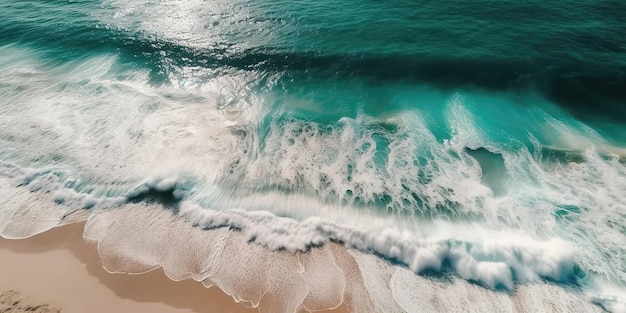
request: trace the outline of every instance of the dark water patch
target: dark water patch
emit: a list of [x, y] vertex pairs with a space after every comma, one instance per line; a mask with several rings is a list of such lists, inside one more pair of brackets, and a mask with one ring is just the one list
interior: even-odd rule
[[450, 259], [447, 258], [442, 261], [440, 269], [436, 269], [428, 268], [423, 270], [418, 273], [419, 275], [434, 281], [442, 283], [453, 283], [454, 279], [457, 275], [455, 268], [454, 268]]
[[582, 119], [601, 119], [621, 123], [626, 122], [626, 72], [623, 68], [619, 69], [609, 70], [604, 73], [567, 73], [556, 77], [543, 87], [545, 94], [551, 99], [558, 103], [565, 104], [574, 115]]
[[159, 204], [166, 208], [178, 213], [180, 201], [182, 200], [180, 193], [177, 190], [175, 186], [173, 186], [166, 188], [159, 188], [148, 185], [144, 185], [130, 194], [126, 196], [127, 201], [131, 203], [139, 203], [141, 202], [151, 204]]
[[480, 164], [482, 170], [481, 183], [491, 189], [496, 197], [505, 195], [509, 192], [506, 183], [511, 178], [506, 168], [502, 154], [492, 152], [484, 148], [472, 149], [467, 148], [464, 150]]
[[554, 212], [554, 214], [557, 220], [561, 220], [564, 222], [570, 222], [576, 219], [578, 219], [581, 213], [581, 209], [579, 207], [572, 205], [558, 205]]

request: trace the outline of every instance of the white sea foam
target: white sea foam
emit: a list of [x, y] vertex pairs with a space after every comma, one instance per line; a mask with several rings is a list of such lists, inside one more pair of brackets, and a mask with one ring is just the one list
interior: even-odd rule
[[[105, 267], [110, 271], [140, 273], [162, 266], [171, 279], [192, 279], [222, 288], [238, 300], [274, 311], [316, 310], [337, 306], [341, 299], [357, 312], [412, 312], [422, 301], [434, 309], [458, 309], [461, 303], [479, 312], [489, 304], [511, 311], [593, 311], [592, 300], [617, 313], [625, 304], [620, 295], [626, 276], [624, 257], [626, 169], [620, 160], [592, 130], [574, 127], [546, 117], [546, 124], [556, 135], [531, 139], [535, 146], [490, 140], [492, 134], [477, 122], [476, 106], [467, 106], [468, 99], [459, 93], [440, 99], [451, 136], [444, 140], [434, 135], [420, 110], [405, 110], [383, 117], [360, 115], [328, 122], [304, 119], [280, 106], [267, 116], [273, 94], [252, 89], [260, 74], [242, 71], [214, 78], [190, 70], [171, 85], [151, 86], [145, 72], [121, 68], [114, 55], [52, 66], [42, 63], [34, 52], [6, 46], [0, 56], [0, 91], [7, 96], [0, 108], [0, 193], [5, 201], [0, 212], [0, 235], [9, 238], [24, 238], [70, 221], [87, 220], [85, 237], [98, 242]], [[501, 180], [508, 192], [496, 197], [490, 187], [480, 183], [485, 168], [466, 151], [467, 147], [498, 154], [507, 173]], [[547, 148], [575, 154], [575, 160], [543, 157]], [[419, 275], [434, 273], [452, 277], [452, 282]], [[322, 270], [344, 280], [320, 279]], [[596, 286], [596, 280], [607, 281], [605, 289]], [[425, 290], [417, 299], [413, 287]], [[561, 147], [545, 141], [561, 141]]]
[[[510, 272], [519, 273], [516, 282], [523, 283], [533, 282], [542, 284], [541, 277], [566, 281], [573, 264], [574, 250], [565, 243], [557, 241], [540, 242], [515, 234], [492, 232], [443, 223], [431, 226], [424, 233], [433, 237], [419, 240], [409, 231], [393, 230], [394, 224], [372, 221], [361, 231], [315, 218], [298, 222], [292, 219], [276, 217], [270, 213], [239, 211], [211, 211], [183, 201], [180, 205], [180, 213], [188, 220], [205, 227], [219, 227], [207, 232], [181, 221], [179, 217], [163, 209], [160, 205], [126, 204], [110, 206], [99, 205], [89, 219], [85, 237], [98, 242], [105, 267], [111, 271], [141, 273], [162, 266], [169, 277], [177, 280], [191, 278], [218, 286], [233, 295], [236, 299], [258, 305], [275, 308], [277, 301], [265, 297], [283, 297], [296, 300], [278, 310], [289, 312], [306, 303], [320, 303], [318, 297], [330, 299], [345, 291], [339, 286], [327, 296], [318, 295], [308, 300], [307, 295], [315, 290], [306, 286], [315, 284], [315, 275], [306, 275], [297, 264], [309, 264], [301, 258], [312, 253], [318, 261], [326, 259], [318, 256], [318, 248], [308, 249], [313, 245], [330, 245], [329, 240], [341, 241], [347, 246], [366, 252], [374, 252], [406, 264], [413, 274], [424, 269], [438, 270], [444, 258], [448, 258], [453, 268], [459, 276], [492, 288], [499, 285], [515, 290]], [[388, 290], [397, 268], [369, 254], [353, 251], [363, 259], [364, 281], [377, 308], [382, 312], [410, 310], [397, 296], [386, 295], [379, 290]], [[283, 248], [289, 250], [268, 257], [283, 264], [268, 282], [266, 259], [259, 256]], [[267, 286], [257, 294], [234, 283], [240, 281], [255, 282]], [[478, 290], [490, 303], [502, 297], [500, 292], [491, 293], [468, 286], [459, 290]], [[247, 252], [255, 262], [232, 263], [227, 260], [242, 258]], [[44, 188], [28, 193], [40, 198]], [[288, 286], [292, 293], [286, 294], [278, 286]], [[59, 209], [44, 197], [43, 204]], [[371, 261], [380, 264], [376, 270], [371, 269]], [[242, 273], [241, 280], [233, 279], [234, 273]], [[237, 234], [232, 240], [225, 239], [227, 234]], [[504, 268], [500, 272], [494, 262], [499, 262]], [[434, 285], [433, 281], [423, 280], [421, 284]], [[292, 272], [295, 278], [282, 277]], [[464, 240], [454, 238], [449, 234], [456, 234]], [[225, 255], [224, 247], [233, 250]], [[309, 250], [308, 254], [301, 254], [301, 250]], [[459, 289], [453, 289], [452, 294], [458, 294]], [[384, 276], [384, 271], [390, 271], [391, 275]], [[286, 266], [295, 260], [294, 267]], [[228, 227], [239, 229], [233, 233]], [[322, 266], [312, 262], [311, 267]], [[614, 302], [606, 301], [619, 309]], [[29, 208], [22, 205], [21, 210]]]

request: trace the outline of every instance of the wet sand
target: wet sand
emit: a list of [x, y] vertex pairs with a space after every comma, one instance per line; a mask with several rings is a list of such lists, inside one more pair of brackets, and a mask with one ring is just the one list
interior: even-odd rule
[[[237, 303], [229, 296], [216, 287], [206, 288], [201, 284], [191, 280], [177, 282], [169, 280], [160, 268], [142, 275], [110, 274], [103, 269], [95, 244], [85, 241], [82, 237], [84, 223], [78, 223], [57, 228], [24, 240], [9, 240], [0, 238], [0, 293], [16, 290], [25, 297], [36, 299], [39, 303], [58, 308], [64, 313], [147, 312], [159, 313], [172, 312], [202, 313], [245, 312], [258, 312], [257, 308], [247, 308], [242, 303]], [[341, 307], [334, 312], [346, 312], [345, 308]]]

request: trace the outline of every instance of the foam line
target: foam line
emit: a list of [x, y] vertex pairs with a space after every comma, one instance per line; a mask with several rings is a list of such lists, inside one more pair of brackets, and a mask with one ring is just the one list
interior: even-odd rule
[[402, 263], [409, 267], [414, 273], [421, 273], [429, 270], [442, 271], [448, 262], [460, 276], [468, 280], [476, 281], [488, 287], [513, 289], [516, 283], [538, 282], [542, 279], [548, 279], [564, 283], [576, 282], [578, 271], [574, 259], [574, 249], [562, 240], [537, 241], [527, 238], [496, 233], [492, 234], [504, 239], [472, 242], [467, 242], [453, 238], [440, 239], [428, 238], [417, 238], [404, 231], [390, 227], [379, 230], [375, 229], [359, 230], [344, 226], [340, 226], [318, 218], [312, 218], [299, 222], [286, 218], [276, 217], [269, 212], [219, 211], [204, 210], [183, 202], [180, 213], [194, 223], [207, 228], [230, 227], [240, 230], [249, 241], [254, 241], [273, 250], [284, 249], [291, 251], [307, 251], [311, 247], [332, 241], [339, 242], [362, 251], [372, 252]]

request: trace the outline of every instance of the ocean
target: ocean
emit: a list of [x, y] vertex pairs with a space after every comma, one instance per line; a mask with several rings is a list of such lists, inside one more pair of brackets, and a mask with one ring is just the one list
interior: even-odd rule
[[353, 312], [555, 312], [626, 312], [626, 2], [610, 0], [512, 1], [236, 0], [0, 0], [0, 236], [13, 239], [25, 238], [65, 224], [85, 221], [85, 238], [97, 242], [105, 268], [112, 272], [139, 273], [161, 266], [173, 280], [190, 279], [219, 287], [237, 299], [271, 312], [312, 311], [333, 308], [343, 301]]

